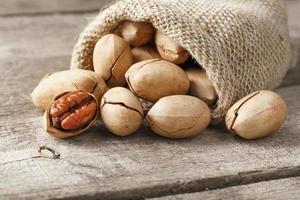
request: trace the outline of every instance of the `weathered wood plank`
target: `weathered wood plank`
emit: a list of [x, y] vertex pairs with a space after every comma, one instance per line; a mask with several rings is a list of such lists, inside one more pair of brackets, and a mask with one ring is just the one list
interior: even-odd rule
[[265, 199], [280, 200], [286, 199], [293, 200], [300, 200], [300, 180], [299, 176], [294, 178], [281, 179], [277, 180], [257, 183], [247, 185], [231, 187], [223, 189], [214, 190], [197, 193], [184, 194], [150, 199], [153, 200], [198, 200], [202, 199], [209, 200], [254, 200], [252, 199], [259, 200], [267, 200]]
[[[13, 102], [6, 99], [15, 99], [16, 95], [21, 97], [17, 103], [21, 105], [29, 103], [30, 99], [29, 95], [35, 86], [43, 76], [43, 74], [51, 73], [59, 70], [68, 69], [69, 62], [72, 48], [75, 42], [78, 34], [86, 24], [89, 18], [93, 16], [92, 14], [87, 14], [83, 15], [58, 15], [50, 16], [28, 17], [0, 18], [0, 66], [1, 92], [1, 97], [6, 95], [6, 98], [0, 98], [0, 106], [10, 106]], [[24, 112], [29, 112], [33, 109], [28, 110], [24, 109]]]
[[[300, 109], [299, 105], [300, 95], [300, 86], [294, 86], [278, 90], [288, 103], [290, 109], [288, 119], [283, 128], [276, 134], [270, 137], [255, 141], [246, 141], [226, 133], [221, 126], [210, 128], [200, 136], [192, 139], [180, 140], [169, 140], [153, 135], [149, 129], [144, 127], [135, 135], [125, 138], [119, 138], [108, 134], [103, 127], [95, 127], [86, 134], [69, 140], [64, 141], [52, 138], [46, 135], [42, 129], [42, 118], [40, 113], [23, 112], [20, 116], [17, 112], [9, 117], [1, 117], [0, 124], [0, 148], [1, 152], [0, 159], [0, 194], [4, 199], [27, 198], [55, 198], [118, 199], [158, 196], [177, 193], [200, 191], [207, 188], [211, 189], [278, 178], [296, 176], [300, 176], [300, 148], [298, 143], [300, 139], [299, 132]], [[61, 159], [55, 160], [38, 157], [37, 147], [46, 144], [55, 148], [61, 155]], [[2, 111], [9, 112], [11, 107], [1, 107]], [[28, 102], [26, 110], [33, 109]], [[12, 108], [17, 111], [18, 104]], [[11, 100], [17, 102], [19, 98]]]
[[105, 5], [113, 1], [114, 0], [50, 0], [52, 1], [46, 0], [10, 0], [8, 1], [0, 1], [0, 16], [9, 16], [35, 14], [40, 14], [59, 13], [78, 12], [97, 11]]
[[300, 34], [299, 36], [300, 28], [299, 22], [300, 14], [299, 10], [300, 6], [300, 0], [288, 0], [286, 5], [287, 5], [288, 22], [290, 30], [290, 34], [292, 38], [296, 39], [296, 41], [299, 45], [300, 41]]
[[293, 85], [300, 84], [300, 50], [300, 46], [297, 46], [297, 48], [299, 48], [296, 53], [297, 57], [297, 61], [295, 67], [289, 70], [286, 76], [283, 80], [281, 84], [281, 87], [291, 86]]
[[294, 54], [298, 55], [298, 58], [295, 67], [289, 71], [286, 77], [282, 82], [282, 86], [289, 86], [295, 84], [300, 84], [300, 34], [300, 25], [299, 21], [300, 17], [300, 11], [299, 13], [300, 7], [300, 1], [298, 0], [289, 0], [288, 2], [287, 0], [288, 19], [289, 29], [291, 38], [294, 46], [297, 52]]
[[30, 58], [35, 57], [42, 58], [40, 57], [61, 56], [70, 56], [72, 48], [77, 39], [78, 35], [90, 19], [94, 17], [97, 13], [92, 13], [90, 14], [80, 14], [76, 15], [72, 14], [28, 17], [20, 17], [6, 18], [0, 17], [0, 53], [1, 60], [11, 60], [10, 57], [17, 58], [13, 60], [18, 60], [19, 57], [25, 57]]
[[[115, 0], [50, 0], [52, 1], [44, 0], [12, 0], [8, 1], [0, 1], [0, 16], [7, 16], [27, 14], [41, 13], [64, 12], [68, 12], [89, 11], [94, 11], [100, 9], [102, 6]], [[289, 5], [294, 5], [298, 3], [297, 0], [287, 0]]]

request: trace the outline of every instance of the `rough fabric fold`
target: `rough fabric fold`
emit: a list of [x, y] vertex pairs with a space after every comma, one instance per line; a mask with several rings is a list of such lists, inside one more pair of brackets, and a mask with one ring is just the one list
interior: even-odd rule
[[115, 29], [119, 23], [125, 20], [140, 21], [150, 21], [154, 27], [180, 43], [206, 71], [215, 88], [219, 98], [216, 105], [212, 110], [212, 115], [215, 122], [223, 118], [227, 111], [234, 102], [253, 91], [264, 89], [273, 89], [279, 86], [288, 69], [291, 58], [291, 48], [287, 25], [287, 19], [284, 0], [122, 0], [113, 4], [101, 12], [82, 32], [74, 48], [71, 63], [71, 69], [77, 68], [93, 70], [92, 58], [94, 46], [99, 38]]

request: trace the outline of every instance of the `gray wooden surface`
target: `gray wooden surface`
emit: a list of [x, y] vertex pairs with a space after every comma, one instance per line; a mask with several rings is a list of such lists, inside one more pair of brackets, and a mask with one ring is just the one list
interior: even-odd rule
[[[27, 9], [21, 9], [23, 0], [13, 1], [0, 7], [0, 110], [0, 199], [58, 199], [62, 198], [79, 199], [117, 199], [155, 197], [183, 193], [197, 192], [207, 199], [215, 199], [226, 193], [238, 194], [233, 188], [264, 187], [260, 192], [276, 190], [281, 183], [295, 186], [285, 192], [299, 198], [299, 179], [295, 178], [283, 179], [282, 178], [300, 176], [300, 69], [300, 61], [288, 75], [278, 91], [287, 102], [289, 109], [288, 119], [282, 129], [270, 137], [255, 141], [246, 141], [228, 134], [223, 125], [212, 127], [196, 138], [183, 140], [170, 140], [152, 134], [145, 126], [138, 133], [126, 138], [119, 138], [111, 135], [100, 125], [94, 127], [86, 134], [64, 141], [50, 137], [43, 132], [42, 125], [42, 113], [34, 108], [29, 96], [33, 88], [44, 74], [68, 68], [71, 50], [78, 34], [96, 12], [85, 12], [103, 4], [93, 1], [80, 12], [83, 0], [66, 0], [60, 5], [44, 6], [48, 3], [31, 0], [26, 1]], [[288, 4], [290, 20], [289, 25], [294, 46], [300, 46], [300, 1], [290, 0]], [[61, 154], [61, 158], [55, 160], [37, 152], [38, 148], [43, 145], [47, 145]], [[252, 197], [251, 192], [245, 191], [242, 195], [247, 199]], [[67, 2], [80, 2], [69, 7]], [[281, 198], [280, 194], [274, 193], [274, 197]], [[31, 10], [30, 3], [37, 6]]]
[[220, 189], [195, 193], [168, 196], [160, 198], [154, 198], [150, 200], [204, 200], [208, 199], [213, 200], [257, 200], [267, 200], [265, 199], [280, 200], [288, 199], [291, 200], [299, 200], [300, 194], [300, 177], [294, 177], [296, 178], [291, 178], [275, 180], [271, 181], [263, 182], [240, 186], [230, 187], [224, 189]]
[[39, 15], [43, 14], [62, 13], [70, 13], [98, 11], [102, 6], [108, 3], [112, 2], [112, 0], [10, 0], [6, 1], [2, 0], [0, 3], [0, 16], [5, 16], [30, 15]]

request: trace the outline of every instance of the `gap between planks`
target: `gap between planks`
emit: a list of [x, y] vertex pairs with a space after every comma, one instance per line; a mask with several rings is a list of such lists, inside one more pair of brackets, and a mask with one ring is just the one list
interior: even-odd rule
[[245, 185], [229, 187], [221, 189], [212, 190], [200, 192], [174, 195], [165, 196], [157, 198], [152, 198], [148, 200], [197, 200], [201, 199], [210, 200], [218, 200], [222, 199], [227, 200], [264, 200], [268, 199], [277, 200], [287, 199], [292, 200], [299, 200], [300, 196], [300, 189], [299, 191], [300, 183], [300, 177], [296, 177], [292, 178], [287, 178], [274, 180], [270, 181], [266, 181]]
[[[288, 167], [244, 172], [233, 175], [215, 177], [202, 179], [198, 179], [186, 181], [180, 181], [172, 182], [165, 184], [158, 184], [154, 186], [150, 187], [146, 187], [132, 188], [127, 190], [123, 190], [107, 192], [100, 192], [94, 193], [90, 195], [89, 194], [69, 196], [55, 199], [66, 199], [79, 200], [84, 199], [88, 200], [92, 199], [113, 200], [124, 200], [128, 199], [135, 200], [153, 198], [157, 200], [164, 200], [164, 198], [171, 199], [176, 199], [182, 195], [187, 195], [187, 198], [190, 193], [196, 193], [196, 195], [201, 195], [202, 192], [211, 192], [238, 187], [243, 187], [243, 186], [256, 184], [264, 182], [273, 181], [290, 178], [300, 177], [300, 166], [293, 167]], [[42, 159], [40, 158], [28, 158], [31, 159]]]

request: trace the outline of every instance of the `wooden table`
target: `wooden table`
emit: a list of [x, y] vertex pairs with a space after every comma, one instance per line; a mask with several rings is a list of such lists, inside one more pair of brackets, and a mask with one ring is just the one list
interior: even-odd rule
[[[278, 92], [287, 102], [289, 109], [289, 116], [282, 129], [272, 136], [260, 140], [246, 141], [227, 133], [223, 125], [212, 127], [196, 138], [181, 140], [170, 140], [154, 135], [144, 126], [137, 134], [124, 138], [116, 137], [108, 133], [103, 127], [97, 126], [93, 128], [86, 134], [64, 141], [47, 136], [42, 128], [42, 113], [31, 104], [30, 93], [44, 74], [68, 68], [71, 50], [79, 33], [88, 22], [106, 2], [102, 0], [11, 0], [0, 2], [0, 96], [0, 199], [137, 199], [157, 197], [161, 200], [171, 199], [300, 199], [300, 62], [287, 76]], [[288, 6], [290, 34], [295, 46], [300, 46], [300, 0], [288, 0]], [[45, 144], [60, 153], [60, 159], [52, 159], [44, 150], [41, 155], [37, 149]]]

